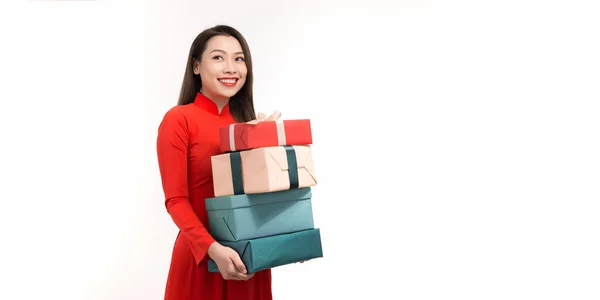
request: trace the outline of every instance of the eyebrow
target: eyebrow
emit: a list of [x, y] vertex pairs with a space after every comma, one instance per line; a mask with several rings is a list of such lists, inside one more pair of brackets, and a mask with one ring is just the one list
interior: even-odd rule
[[[210, 53], [215, 52], [219, 52], [226, 53], [226, 51], [219, 49], [215, 49], [211, 51], [210, 52]], [[243, 54], [243, 51], [238, 51], [240, 52], [236, 52], [233, 54]]]

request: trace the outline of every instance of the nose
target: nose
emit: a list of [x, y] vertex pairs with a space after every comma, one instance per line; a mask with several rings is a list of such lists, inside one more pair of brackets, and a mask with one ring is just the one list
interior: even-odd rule
[[225, 62], [225, 67], [224, 72], [230, 74], [232, 74], [236, 73], [235, 64], [231, 60], [227, 60], [226, 64]]

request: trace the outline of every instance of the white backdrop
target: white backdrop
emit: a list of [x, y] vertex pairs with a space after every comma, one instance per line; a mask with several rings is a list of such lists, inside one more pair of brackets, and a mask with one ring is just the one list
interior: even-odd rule
[[155, 151], [156, 129], [164, 113], [175, 104], [191, 42], [202, 29], [221, 23], [236, 26], [247, 38], [254, 58], [256, 107], [263, 112], [281, 111], [284, 118], [311, 118], [313, 126], [314, 158], [320, 180], [312, 198], [316, 225], [321, 228], [325, 258], [274, 269], [274, 299], [412, 299], [598, 299], [600, 278], [599, 157], [599, 6], [591, 1], [354, 1], [95, 1], [26, 1], [1, 4], [0, 23], [2, 29], [0, 132], [0, 186], [1, 194], [0, 299], [162, 300], [176, 228], [165, 210]]

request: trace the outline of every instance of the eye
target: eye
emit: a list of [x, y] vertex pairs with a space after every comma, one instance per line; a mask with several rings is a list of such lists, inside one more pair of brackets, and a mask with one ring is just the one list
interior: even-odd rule
[[214, 55], [213, 59], [218, 59], [223, 60], [223, 57], [219, 55], [215, 56]]
[[237, 60], [235, 61], [245, 61], [245, 58], [243, 57], [239, 57], [235, 59]]

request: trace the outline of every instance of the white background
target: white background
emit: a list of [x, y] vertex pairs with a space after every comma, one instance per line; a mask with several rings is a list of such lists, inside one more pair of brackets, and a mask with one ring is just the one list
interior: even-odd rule
[[175, 105], [191, 41], [205, 28], [222, 23], [236, 26], [247, 38], [254, 58], [256, 107], [263, 112], [281, 111], [284, 118], [311, 118], [313, 126], [315, 160], [319, 181], [313, 200], [316, 225], [322, 230], [324, 258], [274, 269], [273, 290], [275, 299], [430, 299], [600, 299], [600, 208], [599, 11], [597, 1], [336, 1], [35, 1], [3, 2], [0, 12], [1, 43], [0, 134], [0, 299], [162, 300], [176, 229], [165, 209], [155, 153], [156, 129], [165, 111]]

